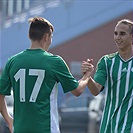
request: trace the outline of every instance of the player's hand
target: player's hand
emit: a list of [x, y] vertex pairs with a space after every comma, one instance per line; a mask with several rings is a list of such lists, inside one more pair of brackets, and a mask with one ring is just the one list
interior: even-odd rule
[[92, 73], [93, 69], [94, 71], [94, 66], [92, 65], [93, 59], [87, 59], [87, 61], [83, 61], [81, 67], [81, 71], [83, 75], [88, 71]]
[[10, 131], [12, 133], [13, 129], [13, 118], [11, 117], [10, 116], [7, 123]]
[[93, 63], [93, 59], [89, 59], [88, 57], [87, 62], [92, 64]]

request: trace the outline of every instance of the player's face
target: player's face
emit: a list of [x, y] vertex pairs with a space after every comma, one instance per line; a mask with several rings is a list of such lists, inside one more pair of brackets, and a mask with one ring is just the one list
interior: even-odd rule
[[129, 47], [131, 46], [132, 42], [132, 34], [130, 32], [129, 26], [121, 23], [122, 24], [118, 24], [115, 28], [114, 34], [114, 38], [116, 45], [118, 49], [125, 50]]

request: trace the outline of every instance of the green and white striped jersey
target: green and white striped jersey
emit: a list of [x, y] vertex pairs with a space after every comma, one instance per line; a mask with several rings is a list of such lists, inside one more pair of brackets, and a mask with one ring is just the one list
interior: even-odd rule
[[112, 54], [103, 56], [98, 62], [96, 72], [94, 76], [95, 81], [103, 86], [106, 90], [106, 95], [105, 106], [102, 119], [100, 130], [100, 133], [133, 133], [133, 57], [126, 61], [123, 60], [118, 53], [118, 52]]
[[59, 133], [58, 117], [57, 106], [57, 83], [60, 82], [63, 88], [63, 91], [66, 92], [76, 89], [78, 85], [78, 83], [71, 74], [66, 64], [63, 59], [59, 56], [53, 55], [47, 52], [40, 49], [33, 50], [29, 49], [26, 50], [10, 58], [7, 63], [3, 72], [2, 73], [0, 80], [0, 94], [9, 95], [11, 91], [11, 87], [13, 87], [14, 99], [14, 133]]

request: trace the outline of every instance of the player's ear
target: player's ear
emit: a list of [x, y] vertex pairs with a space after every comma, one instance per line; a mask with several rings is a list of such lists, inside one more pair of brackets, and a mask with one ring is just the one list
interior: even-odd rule
[[43, 38], [46, 42], [48, 39], [49, 35], [50, 34], [46, 33], [43, 35]]

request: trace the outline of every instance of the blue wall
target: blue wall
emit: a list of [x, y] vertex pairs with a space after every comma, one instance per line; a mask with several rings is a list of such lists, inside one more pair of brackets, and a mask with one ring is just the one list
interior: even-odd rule
[[[68, 0], [71, 2], [64, 2], [67, 0], [61, 1], [56, 2], [58, 3], [53, 3], [57, 6], [52, 5], [51, 8], [46, 8], [46, 5], [40, 5], [39, 9], [42, 9], [42, 12], [37, 15], [39, 15], [46, 18], [54, 24], [55, 30], [51, 47], [52, 48], [62, 43], [82, 34], [89, 31], [94, 29], [124, 14], [133, 10], [133, 1], [131, 0], [117, 0], [113, 1], [109, 0], [104, 0], [91, 1], [93, 0], [84, 1]], [[27, 19], [33, 15], [30, 15], [31, 10], [28, 11], [23, 13], [18, 16], [16, 16], [8, 21], [9, 25], [9, 26], [1, 30], [0, 53], [0, 60], [1, 58], [0, 66], [0, 70], [5, 64], [5, 63], [10, 56], [24, 49], [29, 47], [30, 43], [28, 37], [28, 24]], [[16, 22], [14, 23], [16, 17], [17, 17], [22, 21]]]

